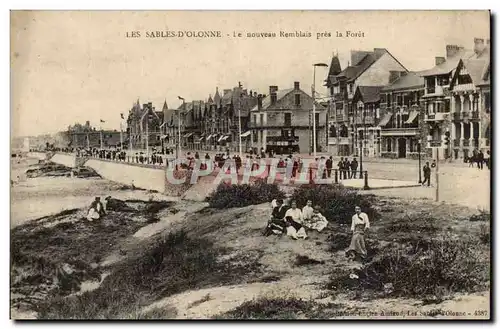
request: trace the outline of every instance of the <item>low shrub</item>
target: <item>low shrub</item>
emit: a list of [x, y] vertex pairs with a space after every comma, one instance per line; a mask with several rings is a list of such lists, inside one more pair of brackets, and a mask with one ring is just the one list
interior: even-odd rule
[[470, 215], [469, 221], [490, 221], [491, 217], [491, 215], [490, 213], [486, 211], [480, 210], [479, 214], [475, 214], [471, 216]]
[[319, 264], [323, 264], [326, 262], [314, 259], [304, 255], [297, 255], [296, 258], [294, 265], [297, 266], [315, 265]]
[[262, 298], [247, 301], [234, 309], [219, 316], [216, 317], [219, 319], [280, 319], [284, 320], [291, 319], [296, 319], [298, 314], [313, 308], [313, 302], [307, 301], [293, 297], [289, 298], [266, 298], [262, 297]]
[[182, 291], [216, 285], [242, 281], [249, 270], [248, 266], [234, 266], [227, 262], [218, 262], [217, 259], [223, 250], [216, 248], [210, 240], [192, 237], [183, 231], [179, 231], [145, 247], [143, 251], [131, 256], [121, 263], [114, 266], [113, 271], [96, 290], [85, 292], [81, 295], [62, 298], [54, 298], [44, 303], [37, 309], [39, 318], [46, 319], [124, 319], [156, 300]]
[[325, 185], [307, 186], [303, 185], [295, 190], [292, 197], [297, 203], [299, 207], [303, 207], [308, 200], [312, 200], [313, 204], [320, 206], [322, 214], [330, 221], [334, 221], [338, 223], [350, 224], [355, 206], [359, 205], [363, 211], [367, 214], [370, 220], [379, 219], [379, 214], [373, 206], [374, 202], [373, 196], [369, 195], [360, 195], [356, 190], [340, 186], [330, 185]]
[[252, 184], [230, 185], [223, 184], [219, 185], [215, 191], [206, 198], [211, 208], [224, 209], [226, 208], [241, 207], [269, 202], [274, 199], [280, 198], [284, 198], [285, 194], [280, 190], [278, 185], [274, 184], [269, 184], [264, 180], [257, 180]]
[[439, 294], [444, 292], [475, 291], [483, 288], [488, 279], [489, 272], [487, 263], [480, 260], [475, 253], [473, 240], [451, 240], [441, 239], [439, 240], [431, 240], [426, 243], [391, 244], [381, 250], [372, 262], [348, 274], [346, 273], [340, 276], [336, 273], [331, 279], [329, 287], [336, 290], [376, 291], [395, 297], [421, 297]]
[[480, 226], [479, 240], [484, 244], [489, 244], [490, 242], [490, 227], [484, 224]]

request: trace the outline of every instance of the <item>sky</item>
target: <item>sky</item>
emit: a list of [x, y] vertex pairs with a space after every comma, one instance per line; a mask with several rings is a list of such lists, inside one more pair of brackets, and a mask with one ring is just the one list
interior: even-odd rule
[[[249, 90], [267, 94], [269, 85], [277, 85], [281, 89], [293, 87], [294, 81], [300, 81], [303, 90], [310, 93], [313, 76], [312, 63], [330, 63], [333, 54], [338, 53], [342, 67], [347, 66], [351, 50], [371, 50], [384, 47], [408, 69], [417, 71], [432, 68], [435, 56], [444, 56], [446, 44], [458, 44], [472, 49], [474, 37], [489, 38], [490, 24], [488, 11], [382, 11], [378, 12], [364, 11], [341, 12], [337, 11], [251, 11], [245, 12], [183, 11], [11, 11], [11, 136], [29, 136], [66, 130], [68, 125], [89, 120], [92, 125], [106, 129], [120, 129], [120, 112], [126, 115], [138, 98], [141, 103], [151, 102], [160, 111], [165, 100], [170, 108], [176, 108], [180, 105], [177, 95], [189, 100], [206, 100], [218, 87], [220, 91], [237, 86], [239, 81]], [[145, 38], [146, 31], [221, 31], [223, 38]], [[312, 32], [312, 38], [232, 38], [233, 33], [274, 32]], [[316, 89], [325, 96], [328, 92], [319, 86], [327, 76], [328, 68], [316, 68]], [[336, 30], [345, 35], [347, 31], [364, 33], [364, 37], [336, 38]], [[133, 31], [140, 31], [141, 38], [126, 38]], [[331, 37], [317, 37], [317, 33], [331, 33]]]

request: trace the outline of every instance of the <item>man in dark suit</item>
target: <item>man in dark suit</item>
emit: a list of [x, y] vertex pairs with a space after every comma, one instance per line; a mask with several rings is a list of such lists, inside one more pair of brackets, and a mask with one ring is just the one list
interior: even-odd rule
[[358, 163], [356, 159], [357, 158], [353, 158], [353, 159], [351, 163], [351, 178], [357, 179], [356, 178], [357, 171], [358, 167]]
[[344, 179], [350, 178], [350, 163], [347, 157], [345, 157], [343, 165], [344, 171], [343, 176], [344, 174]]
[[331, 155], [326, 161], [326, 166], [327, 170], [328, 178], [331, 178], [331, 173], [333, 165], [333, 159]]
[[338, 161], [338, 165], [339, 179], [342, 179], [343, 175], [344, 165], [344, 159], [345, 158], [341, 157], [339, 163]]
[[424, 180], [422, 183], [422, 185], [423, 187], [426, 182], [428, 187], [429, 186], [430, 186], [431, 173], [431, 169], [429, 165], [429, 161], [428, 163], [427, 161], [423, 168]]

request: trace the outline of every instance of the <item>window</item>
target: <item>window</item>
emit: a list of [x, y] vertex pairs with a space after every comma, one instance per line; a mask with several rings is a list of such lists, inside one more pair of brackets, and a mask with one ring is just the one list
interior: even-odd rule
[[290, 129], [282, 129], [281, 133], [282, 137], [287, 138], [288, 138], [292, 137], [292, 133]]
[[257, 114], [253, 115], [253, 122], [255, 126], [257, 123], [257, 115], [255, 115]]
[[351, 117], [353, 114], [353, 109], [352, 104], [348, 104], [348, 113]]
[[392, 95], [393, 94], [387, 94], [387, 107], [391, 107]]
[[296, 106], [300, 106], [301, 104], [301, 95], [299, 94], [295, 94], [295, 104]]
[[284, 116], [284, 126], [291, 126], [291, 113], [285, 113]]
[[263, 125], [264, 125], [264, 114], [260, 114], [260, 124]]
[[319, 126], [320, 124], [319, 113], [315, 113], [315, 120], [316, 126]]
[[385, 94], [381, 94], [381, 103], [386, 103], [387, 101], [387, 95]]
[[336, 137], [337, 137], [336, 129], [335, 126], [331, 125], [333, 126], [330, 126], [329, 133], [329, 137], [335, 138]]
[[254, 130], [253, 132], [252, 130], [253, 141], [254, 143], [258, 142], [258, 132]]
[[349, 84], [349, 93], [352, 93], [353, 91], [353, 84]]

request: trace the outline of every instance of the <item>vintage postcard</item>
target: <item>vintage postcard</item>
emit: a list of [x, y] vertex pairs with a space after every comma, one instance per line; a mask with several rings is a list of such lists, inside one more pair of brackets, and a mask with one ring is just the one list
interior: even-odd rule
[[483, 11], [11, 11], [11, 158], [10, 303], [12, 319], [298, 319], [404, 319], [491, 320], [491, 214], [490, 210], [491, 148], [491, 12]]

